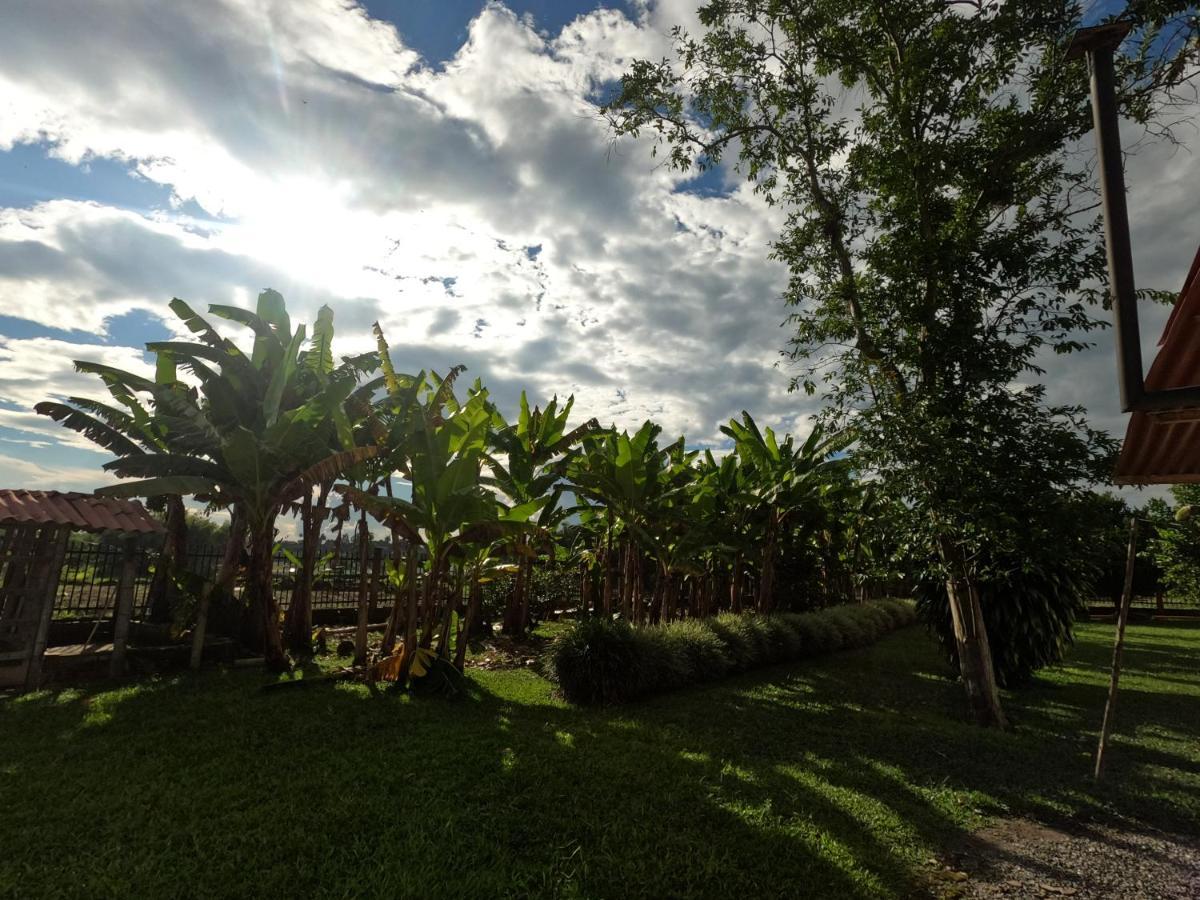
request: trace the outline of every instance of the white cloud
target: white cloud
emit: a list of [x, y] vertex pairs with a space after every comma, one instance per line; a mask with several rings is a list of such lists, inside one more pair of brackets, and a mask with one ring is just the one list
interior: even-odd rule
[[[649, 415], [698, 441], [717, 441], [719, 423], [746, 408], [766, 424], [803, 429], [812, 401], [786, 393], [787, 373], [774, 367], [787, 335], [781, 330], [783, 271], [765, 259], [781, 215], [743, 187], [717, 199], [676, 192], [683, 178], [651, 158], [646, 143], [612, 142], [588, 98], [636, 57], [658, 58], [669, 50], [669, 26], [679, 21], [698, 32], [694, 3], [635, 3], [633, 19], [608, 9], [581, 16], [556, 35], [543, 35], [499, 5], [490, 5], [471, 23], [468, 43], [440, 71], [427, 68], [393, 28], [344, 1], [161, 3], [150, 0], [59, 0], [0, 12], [0, 146], [48, 137], [67, 161], [103, 155], [120, 159], [223, 219], [200, 222], [179, 214], [145, 215], [63, 199], [24, 210], [0, 210], [0, 285], [10, 314], [52, 326], [103, 332], [106, 319], [136, 308], [168, 317], [167, 299], [246, 304], [268, 284], [283, 292], [298, 319], [311, 319], [322, 302], [335, 306], [341, 352], [367, 348], [371, 321], [381, 320], [401, 368], [441, 368], [463, 361], [509, 406], [524, 386], [535, 400], [575, 392], [579, 413], [630, 425]], [[21, 429], [21, 440], [70, 439], [66, 433], [21, 411], [41, 398], [89, 389], [70, 369], [69, 358], [114, 354], [130, 365], [141, 360], [136, 349], [3, 340], [0, 396], [17, 409], [0, 410], [0, 425]], [[1175, 236], [1175, 251], [1153, 230], [1159, 221], [1196, 214], [1186, 185], [1196, 168], [1187, 161], [1131, 163], [1132, 209], [1140, 243], [1161, 248], [1160, 273], [1171, 287], [1171, 259], [1186, 267], [1196, 227]], [[1069, 358], [1050, 380], [1111, 418], [1113, 392]], [[1147, 186], [1146, 171], [1172, 182]]]
[[[0, 145], [47, 135], [65, 160], [105, 156], [134, 161], [140, 172], [225, 218], [217, 222], [132, 212], [66, 200], [0, 214], [0, 286], [11, 299], [7, 313], [49, 325], [103, 332], [106, 319], [138, 307], [168, 317], [166, 299], [249, 304], [256, 290], [269, 285], [283, 291], [298, 318], [311, 319], [321, 302], [335, 306], [341, 352], [367, 348], [370, 321], [381, 320], [401, 368], [444, 368], [463, 361], [510, 409], [524, 387], [536, 401], [575, 392], [579, 414], [632, 425], [649, 416], [698, 440], [718, 440], [718, 424], [744, 407], [774, 424], [797, 418], [797, 399], [786, 395], [787, 375], [775, 369], [782, 271], [764, 260], [779, 217], [746, 190], [718, 200], [674, 193], [682, 177], [651, 161], [645, 145], [612, 144], [588, 97], [597, 85], [619, 76], [632, 57], [664, 52], [666, 28], [604, 9], [578, 19], [556, 36], [542, 35], [500, 6], [490, 6], [471, 24], [469, 40], [442, 72], [424, 68], [393, 29], [340, 2], [207, 4], [203, 14], [184, 4], [80, 1], [50, 10], [38, 7], [0, 31]], [[98, 349], [9, 340], [0, 391], [13, 407], [0, 420], [26, 440], [56, 439], [76, 447], [81, 440], [24, 411], [40, 398], [90, 390], [68, 369], [71, 355], [96, 357]]]

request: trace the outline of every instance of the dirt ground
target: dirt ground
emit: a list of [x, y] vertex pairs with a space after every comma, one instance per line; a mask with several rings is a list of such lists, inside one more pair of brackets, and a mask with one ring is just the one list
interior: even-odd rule
[[1200, 838], [1133, 829], [1115, 825], [1077, 824], [1062, 830], [1015, 818], [973, 834], [946, 854], [934, 879], [933, 894], [944, 899], [1042, 898], [1069, 897], [1088, 900], [1200, 900]]

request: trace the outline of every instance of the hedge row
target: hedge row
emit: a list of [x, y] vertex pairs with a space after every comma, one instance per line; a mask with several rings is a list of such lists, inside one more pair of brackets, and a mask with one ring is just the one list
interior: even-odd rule
[[624, 622], [595, 617], [581, 620], [557, 638], [549, 651], [549, 667], [567, 701], [578, 704], [618, 703], [775, 663], [798, 660], [843, 649], [868, 645], [886, 634], [916, 620], [912, 602], [891, 600], [797, 614], [756, 615], [726, 613], [710, 619], [677, 621], [664, 626], [637, 629]]

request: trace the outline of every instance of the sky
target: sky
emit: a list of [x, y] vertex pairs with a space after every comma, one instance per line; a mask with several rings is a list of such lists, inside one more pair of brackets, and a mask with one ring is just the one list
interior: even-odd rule
[[[334, 306], [339, 356], [372, 348], [370, 323], [380, 321], [401, 371], [467, 365], [508, 411], [524, 388], [534, 403], [574, 393], [578, 414], [629, 427], [651, 417], [696, 446], [720, 446], [719, 426], [744, 409], [780, 431], [806, 432], [819, 401], [787, 390], [790, 372], [781, 362], [784, 271], [766, 258], [782, 217], [729, 172], [679, 173], [664, 167], [645, 141], [613, 140], [595, 112], [595, 99], [635, 59], [667, 55], [673, 24], [698, 29], [694, 2], [678, 0], [479, 2], [475, 0], [212, 0], [201, 4], [130, 0], [17, 0], [0, 9], [0, 487], [91, 489], [105, 483], [104, 453], [31, 410], [42, 399], [98, 394], [95, 380], [72, 373], [71, 359], [88, 359], [132, 369], [148, 366], [141, 344], [182, 332], [165, 305], [176, 295], [200, 309], [212, 302], [249, 306], [262, 287], [282, 291], [295, 320], [311, 321], [322, 304]], [[1184, 147], [1149, 146], [1130, 159], [1128, 173], [1135, 259], [1141, 286], [1178, 290], [1200, 238], [1200, 169], [1193, 151], [1200, 136], [1184, 131]], [[1111, 342], [1104, 336], [1089, 353], [1050, 361], [1050, 399], [1087, 405], [1094, 424], [1121, 434]], [[1142, 320], [1148, 360], [1165, 313], [1150, 309]]]

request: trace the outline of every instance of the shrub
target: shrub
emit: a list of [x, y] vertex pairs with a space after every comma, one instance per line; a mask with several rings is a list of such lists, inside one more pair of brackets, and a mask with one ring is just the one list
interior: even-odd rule
[[644, 651], [646, 642], [637, 640], [637, 632], [626, 622], [590, 616], [579, 621], [560, 635], [552, 645], [552, 670], [564, 695], [572, 702], [583, 704], [615, 703], [630, 699], [639, 693], [645, 668], [644, 663], [639, 657]]
[[793, 627], [801, 637], [802, 644], [807, 648], [805, 655], [810, 656], [842, 650], [843, 644], [841, 633], [829, 619], [820, 613], [812, 612], [795, 616]]
[[749, 622], [750, 616], [731, 613], [723, 613], [705, 622], [708, 626], [725, 645], [732, 663], [732, 669], [736, 672], [746, 671], [763, 664], [764, 650]]
[[692, 682], [697, 682], [724, 678], [734, 666], [727, 646], [703, 620], [686, 620], [661, 628], [663, 632], [676, 642], [679, 650], [687, 662]]
[[911, 623], [915, 618], [911, 602], [887, 601], [856, 606], [845, 606], [809, 613], [766, 616], [726, 613], [708, 620], [690, 620], [637, 630], [625, 622], [598, 618], [582, 619], [561, 634], [550, 648], [548, 667], [568, 702], [583, 704], [617, 703], [785, 660], [796, 660], [848, 647], [863, 646], [894, 629]]

